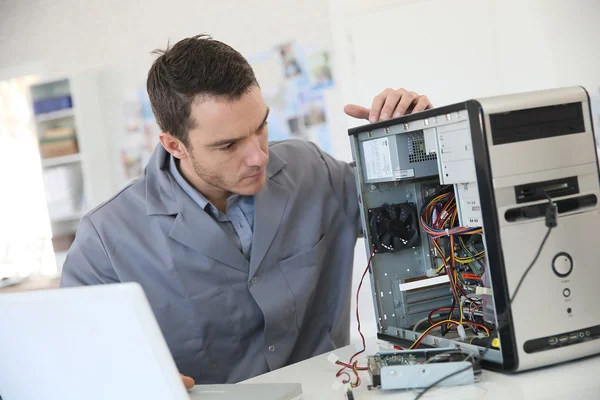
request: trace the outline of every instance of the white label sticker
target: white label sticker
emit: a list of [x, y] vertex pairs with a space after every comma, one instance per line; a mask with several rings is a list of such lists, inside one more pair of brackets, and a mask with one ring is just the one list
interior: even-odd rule
[[411, 178], [415, 176], [414, 169], [404, 169], [406, 170], [395, 169], [394, 172], [394, 178], [397, 180], [408, 178]]
[[368, 180], [376, 179], [393, 178], [393, 175], [390, 152], [388, 138], [382, 138], [380, 139], [376, 139], [363, 142], [363, 149], [367, 175]]

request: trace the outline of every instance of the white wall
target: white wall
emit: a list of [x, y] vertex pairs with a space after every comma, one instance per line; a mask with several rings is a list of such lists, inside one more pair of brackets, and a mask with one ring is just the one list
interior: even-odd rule
[[[348, 85], [345, 89], [350, 96], [366, 101], [383, 86], [406, 87], [429, 95], [435, 105], [442, 105], [472, 97], [571, 85], [583, 85], [595, 95], [600, 85], [600, 60], [596, 55], [600, 47], [597, 43], [600, 32], [600, 3], [596, 0], [467, 0], [375, 1], [376, 8], [363, 8], [368, 3], [354, 0], [344, 14], [342, 30], [346, 31], [349, 51], [344, 55], [349, 74]], [[363, 7], [357, 11], [360, 3]]]
[[140, 2], [133, 0], [95, 0], [84, 2], [69, 0], [46, 1], [42, 0], [10, 0], [2, 2], [0, 17], [0, 69], [41, 62], [46, 77], [63, 76], [106, 65], [148, 65], [152, 59], [148, 52], [156, 48], [164, 48], [170, 38], [172, 43], [184, 37], [207, 32], [245, 53], [253, 52], [292, 38], [330, 44], [327, 4], [318, 0], [297, 1], [285, 0], [258, 0], [250, 2], [242, 2], [235, 0], [221, 0], [217, 2], [204, 0], [171, 0], [167, 2], [155, 0]]

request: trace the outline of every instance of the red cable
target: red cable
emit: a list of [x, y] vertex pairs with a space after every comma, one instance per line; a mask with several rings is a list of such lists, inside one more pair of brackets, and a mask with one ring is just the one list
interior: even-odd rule
[[352, 356], [348, 364], [351, 364], [355, 357], [364, 352], [366, 348], [366, 345], [364, 335], [362, 334], [359, 313], [359, 296], [362, 285], [366, 274], [369, 270], [370, 265], [375, 252], [375, 247], [373, 246], [367, 265], [363, 273], [357, 290], [356, 301], [356, 307], [357, 327], [359, 334], [360, 334], [363, 348]]
[[366, 350], [366, 344], [364, 336], [362, 333], [359, 312], [359, 296], [362, 285], [367, 272], [368, 272], [371, 264], [372, 259], [375, 253], [375, 246], [373, 246], [368, 260], [367, 265], [362, 275], [357, 289], [356, 300], [356, 309], [357, 327], [362, 343], [362, 349], [354, 354], [350, 359], [349, 363], [338, 362], [339, 365], [345, 365], [336, 375], [337, 378], [343, 373], [346, 368], [353, 370], [357, 379], [355, 386], [358, 386], [360, 383], [360, 379], [357, 373], [353, 369], [355, 366], [357, 370], [366, 370], [366, 367], [358, 367], [357, 362], [358, 361], [354, 361], [354, 358]]
[[[434, 324], [432, 315], [440, 311], [450, 311], [451, 309], [451, 307], [443, 307], [441, 308], [436, 309], [432, 311], [431, 311], [428, 317], [428, 320], [431, 325], [433, 325]], [[449, 316], [448, 319], [451, 319]]]

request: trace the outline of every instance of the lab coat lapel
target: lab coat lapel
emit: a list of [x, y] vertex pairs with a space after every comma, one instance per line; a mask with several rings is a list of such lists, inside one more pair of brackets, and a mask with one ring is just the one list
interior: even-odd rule
[[172, 227], [170, 233], [170, 237], [206, 256], [244, 272], [248, 271], [248, 262], [241, 252], [234, 244], [217, 222], [212, 219], [208, 213], [200, 209], [198, 205], [182, 191], [180, 195], [183, 205], [182, 209], [178, 214]]
[[195, 250], [208, 257], [242, 271], [248, 271], [248, 262], [221, 227], [183, 191], [168, 172], [169, 155], [159, 143], [158, 143], [145, 171], [147, 215], [177, 215], [169, 233], [171, 238]]
[[271, 153], [271, 157], [267, 171], [267, 176], [265, 187], [255, 195], [255, 218], [251, 256], [250, 263], [249, 278], [253, 277], [259, 267], [264, 259], [272, 243], [279, 228], [287, 205], [289, 194], [289, 190], [280, 184], [276, 179], [282, 175], [277, 175], [285, 165], [285, 161], [275, 154]]

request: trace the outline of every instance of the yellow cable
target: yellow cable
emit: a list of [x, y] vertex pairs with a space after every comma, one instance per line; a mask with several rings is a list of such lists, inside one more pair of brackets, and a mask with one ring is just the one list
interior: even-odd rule
[[[460, 300], [460, 298], [457, 298], [457, 302], [459, 307], [459, 312], [460, 318], [459, 322], [462, 326], [463, 320], [463, 310], [462, 303]], [[457, 272], [455, 269], [453, 273], [454, 277], [454, 282], [453, 282], [457, 296], [458, 296], [458, 290], [457, 283], [458, 281]]]
[[448, 323], [459, 324], [457, 321], [448, 319], [447, 320], [443, 320], [435, 323], [425, 330], [413, 343], [409, 348], [409, 350], [414, 348], [415, 344], [416, 344], [433, 329], [445, 323]]

